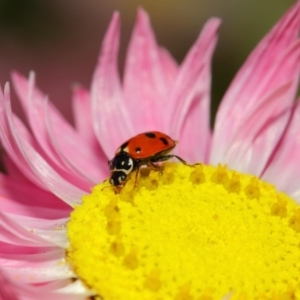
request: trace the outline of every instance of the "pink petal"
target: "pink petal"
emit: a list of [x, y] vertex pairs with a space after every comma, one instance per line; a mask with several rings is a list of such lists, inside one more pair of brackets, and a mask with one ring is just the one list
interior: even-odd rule
[[6, 153], [10, 155], [10, 157], [13, 161], [27, 178], [37, 186], [41, 188], [41, 189], [45, 189], [44, 185], [41, 181], [27, 165], [25, 160], [19, 152], [19, 149], [14, 140], [12, 136], [8, 125], [6, 119], [4, 108], [4, 96], [0, 87], [0, 136], [2, 145], [6, 151]]
[[39, 283], [62, 279], [74, 277], [74, 273], [70, 270], [69, 265], [65, 260], [65, 250], [58, 249], [54, 251], [45, 253], [35, 254], [29, 255], [31, 254], [21, 255], [1, 254], [0, 260], [0, 264], [7, 274], [14, 278], [18, 278], [18, 282], [30, 283], [31, 284], [35, 283]]
[[94, 74], [91, 90], [92, 108], [92, 116], [94, 131], [97, 138], [101, 146], [107, 157], [111, 158], [120, 144], [129, 137], [131, 137], [133, 133], [131, 126], [129, 115], [126, 110], [124, 104], [121, 102], [122, 98], [122, 93], [120, 81], [118, 73], [117, 57], [119, 45], [119, 14], [115, 12], [104, 39], [101, 50], [97, 67]]
[[159, 49], [160, 53], [160, 59], [162, 67], [161, 69], [164, 74], [163, 76], [165, 81], [166, 89], [166, 90], [170, 90], [173, 85], [177, 75], [178, 71], [178, 65], [177, 63], [168, 51], [164, 48], [161, 48]]
[[4, 175], [0, 175], [0, 183], [1, 187], [0, 194], [1, 210], [4, 212], [32, 217], [37, 217], [47, 219], [57, 219], [67, 217], [71, 213], [71, 208], [57, 197], [50, 193], [40, 189], [33, 185], [29, 185], [26, 183], [21, 182], [12, 180], [11, 178]]
[[69, 220], [69, 218], [60, 219], [54, 220], [47, 220], [39, 218], [34, 218], [30, 217], [11, 214], [7, 213], [2, 213], [17, 224], [36, 236], [39, 237], [53, 245], [55, 245], [61, 248], [67, 248], [69, 244], [67, 236], [66, 224]]
[[33, 133], [40, 146], [47, 155], [52, 163], [54, 163], [62, 167], [63, 163], [59, 158], [49, 141], [45, 124], [45, 120], [43, 104], [43, 99], [46, 97], [40, 91], [35, 88], [35, 76], [33, 72], [31, 72], [28, 81], [21, 75], [17, 73], [12, 73], [12, 78], [15, 90], [20, 100], [27, 117], [29, 123]]
[[[35, 229], [30, 229], [35, 235], [52, 244], [60, 248], [68, 249], [69, 245], [69, 241], [67, 235], [67, 231], [65, 227], [64, 228], [60, 228], [48, 230]], [[35, 226], [39, 220], [35, 218], [34, 222]], [[45, 220], [41, 220], [39, 221], [43, 221]]]
[[21, 246], [31, 247], [50, 246], [54, 244], [43, 239], [28, 231], [18, 224], [11, 218], [0, 212], [0, 241], [7, 243], [16, 245]]
[[[16, 221], [14, 222], [24, 228], [28, 231], [48, 242], [60, 248], [67, 248], [69, 244], [69, 241], [67, 236], [67, 232], [66, 225], [69, 219], [65, 219], [53, 221], [41, 219], [27, 217], [21, 216], [16, 217], [15, 215], [5, 214], [8, 217]], [[47, 229], [38, 229], [42, 227], [51, 227]]]
[[80, 135], [84, 138], [86, 142], [88, 142], [93, 151], [99, 155], [103, 161], [107, 160], [98, 142], [94, 133], [92, 121], [91, 102], [91, 98], [88, 91], [82, 87], [77, 86], [73, 88], [73, 100], [72, 98], [73, 111], [75, 122], [75, 126]]
[[56, 291], [56, 293], [63, 294], [68, 295], [66, 294], [82, 295], [91, 296], [96, 294], [91, 291], [87, 290], [87, 289], [86, 285], [79, 280], [76, 280], [76, 281]]
[[[70, 170], [75, 174], [86, 180], [93, 185], [105, 179], [108, 175], [108, 170], [106, 160], [102, 152], [97, 154], [90, 148], [88, 143], [78, 135], [74, 131], [71, 127], [56, 116], [50, 106], [49, 100], [45, 102], [45, 120], [47, 128], [47, 131], [51, 144], [60, 158], [68, 168]], [[63, 138], [61, 137], [63, 132]]]
[[[26, 205], [17, 203], [15, 199], [11, 199], [3, 198], [1, 195], [0, 199], [1, 203], [1, 210], [6, 213], [16, 215], [27, 217], [37, 218], [38, 217], [44, 220], [52, 219], [56, 220], [60, 219], [61, 216], [69, 214], [67, 210], [61, 210], [49, 207], [50, 208], [39, 206], [30, 206], [28, 203], [24, 204]], [[38, 201], [42, 202], [39, 198]], [[64, 203], [63, 201], [60, 202]]]
[[5, 167], [4, 167], [7, 174], [9, 174], [9, 176], [11, 180], [21, 182], [31, 186], [35, 186], [31, 181], [27, 179], [27, 178], [19, 169], [12, 160], [7, 153], [3, 153], [2, 155], [2, 159]]
[[[232, 168], [239, 171], [254, 174], [260, 176], [266, 165], [268, 160], [276, 145], [279, 141], [289, 119], [289, 114], [285, 114], [288, 108], [284, 109], [282, 104], [290, 94], [290, 91], [293, 87], [291, 83], [282, 86], [269, 95], [262, 101], [260, 106], [249, 112], [244, 115], [244, 123], [238, 128], [237, 133], [232, 140], [224, 155], [223, 162], [228, 164]], [[267, 113], [272, 110], [272, 114]]]
[[[51, 284], [47, 284], [47, 286], [42, 286], [37, 289], [34, 290], [35, 294], [38, 296], [42, 294], [43, 296], [43, 300], [54, 300], [52, 299], [59, 300], [85, 300], [94, 298], [90, 296], [95, 296], [95, 292], [92, 291], [87, 288], [83, 283], [78, 283], [81, 281], [77, 280], [74, 282], [72, 282], [66, 285], [62, 288], [55, 290], [54, 291]], [[36, 297], [38, 298], [33, 298], [39, 300], [40, 300], [40, 298]], [[49, 285], [51, 289], [48, 291], [49, 287]], [[32, 300], [32, 298], [29, 299]]]
[[1, 212], [7, 216], [12, 218], [18, 225], [22, 226], [32, 232], [34, 231], [35, 232], [39, 230], [40, 230], [40, 232], [46, 231], [44, 232], [50, 231], [57, 232], [58, 235], [61, 235], [61, 233], [65, 233], [66, 229], [66, 225], [69, 220], [69, 217], [62, 218], [58, 218], [53, 220], [49, 219], [45, 219], [38, 217], [32, 217], [20, 215], [12, 214], [13, 213]]
[[[62, 161], [55, 163], [49, 156], [45, 155], [43, 151], [33, 138], [21, 121], [16, 117], [14, 115], [14, 121], [16, 129], [25, 140], [41, 155], [50, 166], [54, 167], [56, 171], [70, 182], [83, 189], [89, 192], [91, 184], [83, 180], [79, 177], [69, 172], [63, 165]], [[7, 152], [11, 157], [15, 163], [29, 179], [39, 186], [43, 186], [43, 183], [39, 182], [35, 175], [32, 175], [32, 172], [28, 166], [26, 162], [24, 164], [24, 158], [21, 158], [21, 161], [16, 159], [14, 152], [20, 153], [19, 152], [18, 146], [16, 146], [17, 150], [12, 151], [11, 146], [15, 145], [14, 139], [7, 134], [8, 129], [6, 127], [5, 121], [2, 120], [4, 129], [2, 133], [2, 139], [4, 139]], [[17, 77], [19, 80], [19, 86], [26, 90], [33, 90], [32, 80], [29, 82], [29, 88], [24, 78], [19, 75]], [[45, 119], [45, 117], [41, 117], [41, 114], [37, 113], [37, 124], [39, 124], [40, 119]], [[43, 146], [45, 150], [48, 146]], [[51, 152], [47, 153], [51, 156]], [[40, 92], [36, 91], [37, 95]], [[10, 137], [13, 141], [9, 140]], [[55, 158], [55, 152], [53, 154]], [[38, 101], [34, 103], [39, 103]], [[39, 110], [42, 108], [40, 106]], [[49, 140], [46, 138], [47, 142]], [[24, 94], [26, 94], [24, 90]], [[30, 99], [33, 97], [29, 97]]]
[[[64, 166], [65, 171], [85, 180], [89, 187], [94, 183], [103, 180], [106, 176], [102, 170], [107, 171], [107, 166], [104, 164], [105, 160], [101, 159], [98, 154], [94, 152], [90, 146], [64, 119], [52, 104], [46, 101], [47, 105], [45, 105], [45, 99], [47, 99], [40, 91], [34, 88], [34, 77], [32, 74], [28, 83], [21, 75], [14, 74], [13, 77], [16, 88], [19, 92], [20, 98], [27, 113], [28, 119], [36, 138], [53, 163], [61, 168]], [[78, 147], [78, 145], [86, 145], [83, 147]], [[60, 138], [63, 134], [64, 138]]]
[[162, 56], [162, 53], [156, 42], [154, 34], [147, 13], [143, 10], [139, 8], [137, 19], [129, 46], [128, 53], [126, 59], [124, 79], [124, 94], [126, 105], [131, 116], [132, 123], [135, 129], [135, 134], [141, 132], [155, 129], [164, 131], [166, 129], [164, 125], [164, 116], [165, 118], [164, 107], [168, 100], [168, 95], [170, 84], [170, 79], [168, 75], [170, 59], [168, 62], [167, 71], [164, 70], [166, 59], [166, 55]]
[[90, 191], [91, 185], [91, 183], [84, 179], [83, 179], [77, 175], [79, 174], [70, 173], [69, 170], [64, 169], [66, 168], [61, 168], [61, 166], [56, 166], [55, 164], [51, 164], [44, 155], [44, 153], [37, 144], [35, 140], [34, 140], [29, 132], [22, 122], [14, 115], [12, 113], [13, 120], [13, 124], [16, 131], [22, 138], [25, 141], [50, 165], [58, 174], [64, 178], [70, 183], [84, 190], [85, 191]]
[[0, 300], [16, 300], [21, 299], [18, 297], [13, 285], [12, 285], [10, 281], [6, 276], [4, 271], [2, 270], [0, 270]]
[[59, 279], [52, 282], [41, 284], [37, 284], [29, 285], [26, 283], [21, 282], [13, 278], [9, 278], [12, 276], [7, 276], [17, 295], [19, 300], [40, 300], [42, 295], [43, 300], [79, 300], [85, 300], [89, 297], [96, 294], [86, 288], [80, 288], [79, 284], [78, 286], [77, 279], [74, 283], [71, 279]]
[[[287, 54], [298, 37], [300, 17], [300, 2], [298, 1], [285, 15], [270, 32], [259, 44], [246, 61], [241, 69], [236, 76], [222, 101], [216, 117], [215, 130], [212, 147], [211, 162], [215, 164], [223, 161], [223, 156], [228, 146], [228, 141], [231, 141], [237, 130], [244, 119], [244, 112], [251, 110], [260, 104], [259, 99], [263, 99], [270, 91], [274, 90], [289, 81], [295, 81], [295, 86], [298, 79], [299, 68], [298, 65], [299, 58], [292, 54], [289, 58]], [[295, 97], [292, 89], [290, 95], [282, 104], [284, 106], [290, 106]]]
[[[237, 127], [235, 136], [232, 136], [232, 140], [227, 141], [228, 147], [225, 153], [224, 153], [221, 161], [226, 162], [232, 167], [237, 167], [238, 165], [239, 170], [252, 173], [260, 176], [265, 168], [269, 159], [280, 139], [287, 124], [289, 117], [288, 115], [282, 116], [275, 125], [270, 126], [264, 132], [260, 132], [260, 136], [254, 138], [257, 127], [265, 120], [275, 120], [283, 112], [289, 109], [292, 105], [297, 89], [299, 80], [300, 54], [300, 41], [297, 41], [279, 58], [278, 63], [279, 68], [278, 72], [285, 72], [286, 76], [285, 82], [280, 87], [280, 85], [271, 93], [276, 97], [270, 102], [274, 101], [272, 110], [271, 107], [265, 107], [264, 103], [259, 106], [260, 101], [251, 109], [245, 111], [247, 115], [259, 108], [258, 111], [263, 111], [264, 115], [256, 118], [261, 118], [253, 121], [256, 126], [246, 125], [248, 117], [243, 114], [243, 120], [240, 127], [249, 128], [244, 131]], [[241, 162], [239, 157], [233, 153], [238, 150], [237, 144], [241, 142], [241, 140], [244, 148], [240, 148], [240, 152], [251, 154], [251, 158], [245, 159]], [[277, 91], [282, 91], [284, 94], [277, 94]], [[271, 76], [278, 77], [276, 72]], [[232, 152], [229, 148], [236, 149]], [[236, 136], [239, 135], [239, 142], [236, 137]], [[230, 159], [227, 153], [230, 153], [231, 157]], [[285, 90], [284, 86], [288, 87]], [[265, 108], [261, 110], [264, 106]]]
[[45, 253], [57, 249], [57, 246], [55, 245], [48, 246], [50, 245], [41, 246], [41, 245], [37, 247], [36, 245], [34, 246], [28, 246], [18, 245], [2, 242], [0, 239], [0, 256], [3, 254], [26, 254]]
[[278, 190], [281, 190], [285, 192], [290, 195], [300, 203], [300, 196], [299, 181], [298, 179], [300, 175], [299, 163], [300, 159], [300, 142], [299, 138], [300, 118], [300, 104], [299, 99], [296, 106], [294, 109], [292, 116], [291, 121], [287, 129], [273, 158], [262, 177], [264, 179], [275, 184]]
[[[86, 90], [81, 87], [77, 86], [77, 87], [73, 89], [73, 108], [75, 120], [76, 127], [82, 137], [85, 139], [86, 143], [89, 143], [89, 147], [93, 150], [92, 151], [98, 155], [99, 163], [95, 165], [99, 170], [100, 168], [102, 172], [107, 178], [107, 158], [99, 144], [95, 135], [94, 132], [92, 121], [91, 103], [91, 99], [89, 94]], [[100, 180], [103, 180], [102, 175]]]
[[73, 89], [73, 93], [72, 104], [75, 126], [80, 135], [87, 141], [89, 141], [92, 145], [96, 140], [95, 136], [93, 130], [91, 119], [91, 102], [89, 92], [84, 88], [80, 86], [76, 85]]
[[202, 32], [199, 36], [196, 42], [187, 55], [179, 70], [172, 92], [170, 96], [170, 100], [167, 104], [166, 109], [169, 117], [166, 121], [170, 123], [171, 133], [172, 137], [179, 140], [179, 144], [177, 148], [178, 153], [190, 162], [207, 161], [208, 152], [210, 141], [209, 115], [211, 72], [211, 60], [217, 39], [217, 32], [220, 22], [218, 19], [211, 19], [205, 26]]
[[39, 153], [32, 147], [29, 142], [19, 135], [13, 123], [13, 121], [10, 103], [9, 89], [8, 84], [5, 89], [5, 100], [0, 96], [0, 104], [3, 108], [5, 110], [5, 114], [7, 118], [8, 127], [11, 135], [20, 152], [30, 168], [49, 190], [64, 201], [70, 205], [81, 202], [81, 198], [84, 192], [77, 187], [71, 184], [67, 181], [51, 168]]

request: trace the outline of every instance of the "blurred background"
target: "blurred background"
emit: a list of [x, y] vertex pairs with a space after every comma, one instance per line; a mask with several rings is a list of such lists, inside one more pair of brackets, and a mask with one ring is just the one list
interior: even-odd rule
[[[220, 36], [213, 62], [213, 79], [212, 96], [215, 110], [232, 78], [247, 56], [257, 43], [282, 15], [295, 1], [289, 0], [282, 0], [278, 1], [270, 0], [259, 1], [255, 0], [167, 0], [160, 1], [146, 0], [135, 1], [115, 0], [106, 1], [98, 0], [0, 0], [0, 82], [2, 86], [6, 81], [10, 80], [10, 71], [16, 70], [27, 76], [30, 70], [35, 70], [37, 77], [37, 84], [50, 98], [67, 119], [73, 123], [71, 105], [71, 86], [75, 83], [81, 83], [84, 87], [89, 87], [102, 40], [112, 14], [116, 10], [120, 11], [122, 20], [120, 61], [120, 69], [122, 73], [126, 50], [135, 19], [137, 7], [141, 6], [148, 11], [159, 44], [168, 49], [174, 57], [180, 63], [193, 43], [206, 20], [212, 16], [219, 16], [223, 21], [220, 31]], [[20, 106], [15, 97], [13, 104], [14, 110], [20, 111]]]

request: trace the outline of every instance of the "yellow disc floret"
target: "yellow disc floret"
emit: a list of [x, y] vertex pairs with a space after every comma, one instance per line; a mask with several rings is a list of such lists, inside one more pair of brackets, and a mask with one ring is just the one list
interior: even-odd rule
[[238, 299], [300, 299], [300, 208], [297, 203], [283, 193], [279, 193], [272, 185], [262, 181], [256, 177], [229, 170], [224, 166], [215, 167], [203, 165], [191, 167], [180, 164], [166, 163], [162, 172], [142, 168], [136, 189], [134, 189], [135, 173], [118, 195], [106, 182], [96, 186], [90, 195], [83, 197], [83, 204], [73, 211], [68, 227], [70, 246], [68, 250], [68, 259], [77, 275], [104, 300], [156, 300], [187, 300]]

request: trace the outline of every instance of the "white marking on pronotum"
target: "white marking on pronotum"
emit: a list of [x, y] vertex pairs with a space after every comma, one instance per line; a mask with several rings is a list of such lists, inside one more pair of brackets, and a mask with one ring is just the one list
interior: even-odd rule
[[[127, 176], [131, 171], [132, 173], [133, 167], [133, 160], [130, 158], [129, 157], [128, 164], [128, 165], [132, 167], [128, 170], [124, 169], [113, 168], [115, 169], [111, 170], [111, 172], [120, 171], [124, 172]], [[122, 161], [121, 165], [125, 165], [123, 164], [126, 162]]]

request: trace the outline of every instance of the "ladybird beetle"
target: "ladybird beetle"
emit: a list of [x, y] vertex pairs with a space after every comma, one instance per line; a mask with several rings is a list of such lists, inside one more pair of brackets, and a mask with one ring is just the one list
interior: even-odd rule
[[119, 192], [126, 183], [128, 175], [135, 170], [137, 170], [136, 174], [135, 185], [136, 186], [137, 179], [140, 168], [145, 165], [153, 169], [160, 170], [156, 167], [155, 163], [168, 160], [174, 157], [183, 163], [188, 164], [182, 158], [174, 154], [168, 154], [173, 150], [177, 143], [177, 142], [164, 133], [157, 131], [152, 131], [150, 132], [141, 133], [133, 137], [121, 145], [117, 150], [113, 159], [108, 161], [108, 163], [111, 174], [109, 181], [111, 185], [115, 187], [115, 191]]

